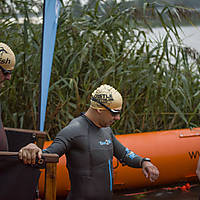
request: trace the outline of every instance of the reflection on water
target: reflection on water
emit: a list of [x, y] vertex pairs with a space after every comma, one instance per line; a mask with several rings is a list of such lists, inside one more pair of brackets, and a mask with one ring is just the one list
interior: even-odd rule
[[[177, 30], [181, 39], [183, 40], [183, 44], [188, 47], [193, 48], [199, 52], [200, 52], [200, 26], [182, 26], [181, 29], [177, 28]], [[166, 34], [166, 30], [165, 32], [164, 28], [154, 28], [153, 30], [155, 33], [156, 37], [164, 36]], [[172, 37], [174, 36], [171, 33]], [[150, 34], [152, 37], [154, 36]], [[174, 39], [175, 41], [175, 38]]]

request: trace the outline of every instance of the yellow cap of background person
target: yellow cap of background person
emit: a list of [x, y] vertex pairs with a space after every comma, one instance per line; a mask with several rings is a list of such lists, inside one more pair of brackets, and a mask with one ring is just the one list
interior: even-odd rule
[[91, 107], [95, 109], [106, 109], [97, 102], [93, 101], [92, 99], [93, 97], [111, 109], [118, 109], [122, 107], [122, 104], [123, 102], [121, 94], [114, 88], [112, 86], [105, 84], [103, 84], [95, 90], [92, 94], [92, 96], [90, 102], [90, 107]]
[[3, 43], [0, 43], [0, 66], [6, 70], [13, 70], [16, 62], [15, 58], [15, 54], [14, 53], [9, 46]]

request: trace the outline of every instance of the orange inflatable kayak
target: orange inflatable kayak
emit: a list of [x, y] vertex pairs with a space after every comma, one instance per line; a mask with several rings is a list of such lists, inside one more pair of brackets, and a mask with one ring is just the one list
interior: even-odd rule
[[[197, 162], [199, 157], [200, 141], [200, 128], [194, 128], [192, 129], [182, 129], [162, 131], [149, 132], [132, 134], [120, 135], [116, 136], [119, 141], [125, 146], [137, 154], [144, 157], [150, 157], [152, 161], [159, 169], [160, 173], [160, 177], [156, 182], [152, 183], [147, 179], [144, 176], [141, 169], [137, 169], [131, 168], [127, 166], [122, 166], [114, 157], [113, 161], [114, 171], [113, 178], [114, 176], [114, 182], [113, 186], [114, 190], [135, 189], [151, 187], [171, 184], [184, 181], [192, 181], [197, 180], [195, 171], [196, 171]], [[66, 196], [70, 189], [70, 183], [67, 169], [66, 168], [66, 159], [63, 155], [59, 160], [57, 167], [57, 196]], [[42, 171], [41, 176], [39, 182], [39, 190], [42, 195], [44, 191], [44, 171]], [[45, 142], [44, 148], [46, 148], [50, 145], [52, 141], [48, 141], [50, 142]]]

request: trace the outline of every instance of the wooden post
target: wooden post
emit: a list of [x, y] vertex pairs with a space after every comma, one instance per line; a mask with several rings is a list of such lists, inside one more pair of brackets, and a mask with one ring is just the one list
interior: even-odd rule
[[57, 154], [43, 154], [42, 157], [43, 157], [46, 164], [45, 167], [45, 200], [56, 200], [56, 175], [57, 163], [59, 160], [59, 158]]
[[56, 200], [56, 172], [57, 164], [55, 163], [46, 163], [45, 178], [45, 200]]

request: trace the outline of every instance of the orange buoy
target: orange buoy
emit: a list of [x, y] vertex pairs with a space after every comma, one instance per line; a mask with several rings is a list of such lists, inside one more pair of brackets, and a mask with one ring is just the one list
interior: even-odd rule
[[[131, 168], [127, 166], [122, 166], [114, 157], [113, 162], [114, 170], [113, 174], [114, 182], [113, 184], [114, 190], [133, 189], [157, 186], [171, 184], [183, 181], [188, 181], [197, 180], [195, 171], [196, 171], [197, 162], [199, 157], [200, 139], [200, 128], [195, 128], [191, 129], [183, 129], [160, 131], [140, 133], [133, 134], [119, 135], [116, 136], [119, 141], [125, 146], [137, 154], [143, 157], [150, 157], [152, 161], [158, 168], [160, 172], [160, 176], [156, 182], [152, 183], [147, 179], [144, 176], [141, 169], [137, 169]], [[66, 160], [65, 156], [62, 156], [59, 161], [57, 168], [57, 196], [66, 196], [70, 189], [70, 184], [68, 172], [66, 168]], [[44, 172], [42, 171], [39, 183], [39, 189], [42, 194], [44, 190], [43, 186], [44, 184]], [[45, 142], [44, 148], [48, 147], [52, 141], [48, 142]]]

